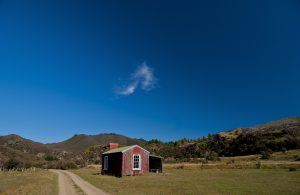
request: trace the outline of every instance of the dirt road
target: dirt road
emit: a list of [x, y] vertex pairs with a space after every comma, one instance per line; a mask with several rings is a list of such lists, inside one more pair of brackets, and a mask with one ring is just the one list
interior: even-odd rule
[[59, 191], [59, 195], [77, 195], [81, 194], [94, 195], [108, 195], [105, 192], [97, 188], [84, 180], [75, 174], [65, 170], [49, 170], [51, 171], [57, 174], [58, 174], [58, 181]]

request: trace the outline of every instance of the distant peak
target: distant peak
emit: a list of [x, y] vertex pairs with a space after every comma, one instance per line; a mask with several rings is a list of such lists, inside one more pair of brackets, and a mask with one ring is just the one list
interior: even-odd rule
[[2, 136], [10, 139], [24, 139], [24, 138], [16, 134], [10, 134]]

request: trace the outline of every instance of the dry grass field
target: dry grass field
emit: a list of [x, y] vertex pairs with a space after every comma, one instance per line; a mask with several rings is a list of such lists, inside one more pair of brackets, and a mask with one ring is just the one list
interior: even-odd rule
[[10, 172], [0, 172], [0, 194], [3, 195], [23, 195], [27, 194], [34, 195], [54, 195], [58, 193], [57, 181], [57, 177], [55, 174], [48, 171], [42, 170], [35, 170], [37, 171], [32, 171], [16, 172], [18, 171]]
[[[138, 176], [130, 176], [119, 178], [112, 176], [107, 176], [99, 175], [100, 170], [100, 166], [90, 166], [86, 168], [72, 171], [96, 186], [112, 194], [300, 194], [300, 150], [291, 150], [286, 152], [278, 152], [271, 155], [269, 160], [261, 160], [261, 155], [256, 155], [233, 157], [222, 157], [217, 161], [210, 162], [206, 164], [180, 163], [182, 164], [164, 164], [164, 174], [149, 174]], [[292, 167], [298, 169], [298, 171], [288, 171]]]
[[270, 158], [267, 160], [262, 160], [260, 155], [237, 156], [235, 157], [221, 157], [216, 161], [210, 161], [207, 163], [183, 163], [165, 164], [164, 168], [187, 169], [254, 169], [258, 168], [267, 169], [288, 169], [292, 167], [300, 170], [300, 150], [291, 150], [284, 152], [276, 152], [270, 155]]
[[[200, 163], [196, 164], [189, 163], [173, 164], [164, 164], [164, 173], [158, 174], [151, 173], [139, 176], [127, 176], [122, 178], [118, 178], [113, 176], [104, 176], [99, 174], [101, 167], [98, 165], [92, 165], [85, 168], [72, 171], [90, 183], [111, 194], [300, 194], [300, 150], [293, 150], [285, 152], [278, 152], [271, 155], [269, 160], [262, 160], [260, 155], [256, 155], [235, 157], [222, 157], [217, 161], [212, 161], [204, 164]], [[57, 175], [48, 171], [38, 169], [35, 171], [15, 172], [0, 172], [0, 195], [14, 195], [33, 194], [54, 195], [58, 193], [57, 179]], [[289, 168], [296, 168], [298, 171], [289, 171]], [[261, 165], [257, 167], [258, 162]]]
[[113, 176], [107, 176], [99, 175], [99, 170], [92, 168], [84, 168], [86, 169], [73, 170], [73, 172], [77, 174], [94, 185], [112, 194], [300, 194], [300, 171], [295, 171], [291, 172], [286, 169], [212, 169], [188, 169], [182, 168], [178, 169], [174, 168], [166, 168], [163, 174], [156, 174], [152, 173], [139, 176], [127, 176], [122, 178], [118, 178]]

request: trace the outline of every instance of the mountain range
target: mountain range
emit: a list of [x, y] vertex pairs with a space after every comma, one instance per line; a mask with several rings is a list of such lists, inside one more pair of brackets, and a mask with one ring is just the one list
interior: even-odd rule
[[[184, 158], [196, 156], [202, 156], [205, 151], [213, 151], [220, 155], [239, 155], [257, 153], [265, 148], [273, 150], [300, 148], [300, 117], [290, 117], [281, 120], [260, 125], [248, 128], [239, 128], [210, 135], [206, 138], [201, 138], [192, 140], [184, 139], [173, 142], [161, 142], [157, 140], [152, 140], [148, 141], [141, 139], [132, 138], [122, 135], [111, 133], [107, 134], [89, 135], [83, 134], [75, 135], [64, 141], [56, 143], [46, 144], [33, 141], [14, 134], [0, 136], [0, 165], [10, 159], [15, 158], [22, 160], [29, 160], [32, 162], [39, 162], [44, 163], [46, 159], [79, 159], [85, 162], [91, 155], [95, 159], [99, 158], [104, 146], [111, 142], [117, 142], [122, 146], [135, 144], [143, 146], [152, 152], [161, 155], [165, 157]], [[246, 148], [241, 151], [241, 148]]]
[[46, 146], [52, 149], [60, 150], [64, 150], [70, 152], [79, 152], [83, 151], [88, 147], [97, 145], [104, 146], [111, 142], [115, 142], [125, 146], [128, 145], [133, 145], [137, 144], [142, 146], [146, 144], [146, 140], [133, 138], [130, 138], [126, 136], [118, 134], [111, 133], [109, 134], [87, 135], [85, 134], [74, 135], [74, 136], [64, 141], [56, 143], [48, 144], [46, 144]]

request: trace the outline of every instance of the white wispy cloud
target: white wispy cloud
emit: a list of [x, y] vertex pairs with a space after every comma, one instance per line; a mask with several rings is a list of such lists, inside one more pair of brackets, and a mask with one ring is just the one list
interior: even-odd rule
[[153, 68], [149, 67], [145, 62], [143, 64], [139, 66], [133, 74], [132, 74], [128, 84], [122, 87], [117, 87], [115, 91], [117, 93], [115, 94], [127, 96], [132, 94], [139, 88], [143, 90], [148, 91], [152, 90], [155, 86], [156, 80], [157, 80], [154, 75], [154, 71]]

